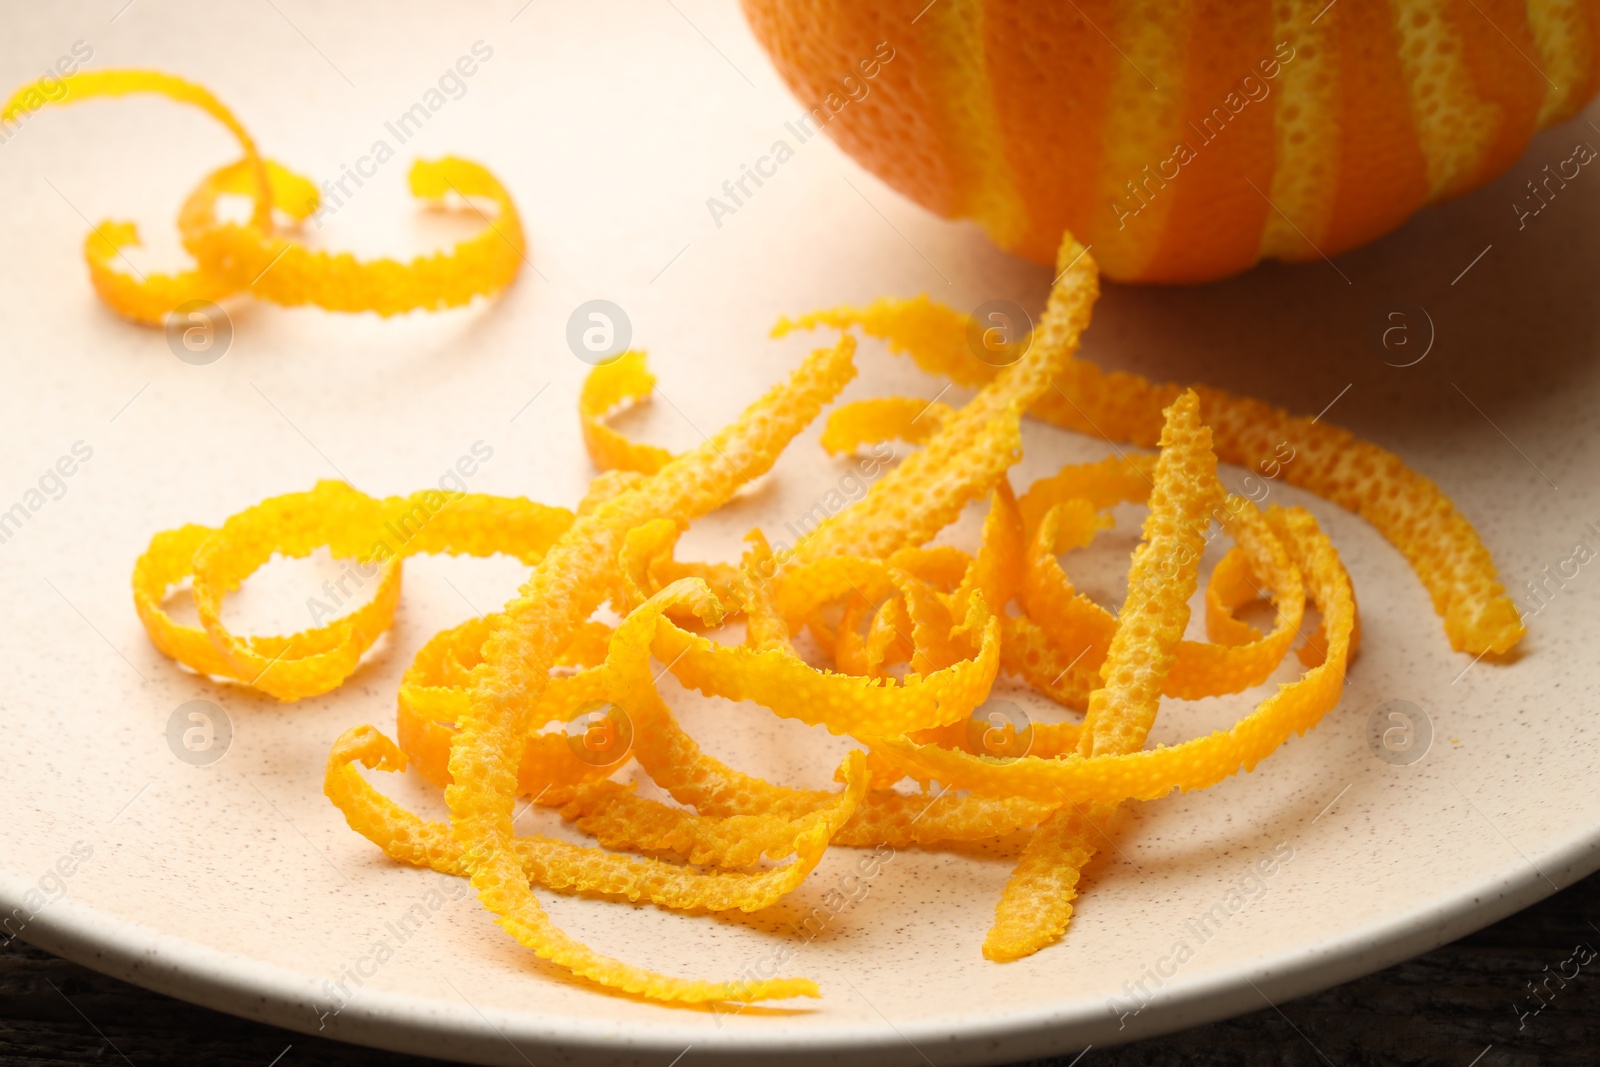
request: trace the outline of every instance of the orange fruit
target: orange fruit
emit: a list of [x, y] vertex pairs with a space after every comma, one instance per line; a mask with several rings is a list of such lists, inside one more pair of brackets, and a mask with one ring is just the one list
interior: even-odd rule
[[1196, 282], [1241, 272], [1262, 258], [1304, 260], [1348, 250], [1393, 229], [1419, 208], [1477, 187], [1508, 168], [1538, 129], [1570, 117], [1595, 94], [1600, 68], [1600, 0], [1051, 0], [742, 0], [747, 18], [786, 82], [808, 109], [789, 125], [797, 135], [824, 129], [854, 158], [896, 189], [939, 215], [975, 219], [1002, 248], [1049, 264], [1065, 229], [1092, 247], [1105, 275], [1125, 281]]

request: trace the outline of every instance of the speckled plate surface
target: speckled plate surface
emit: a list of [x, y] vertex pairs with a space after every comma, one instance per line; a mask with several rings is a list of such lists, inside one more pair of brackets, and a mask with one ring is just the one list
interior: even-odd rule
[[[897, 854], [842, 908], [832, 896], [857, 856], [836, 852], [788, 902], [754, 918], [692, 917], [544, 894], [558, 923], [603, 950], [670, 972], [729, 978], [764, 967], [795, 926], [815, 931], [782, 970], [816, 977], [824, 999], [722, 1015], [603, 995], [544, 966], [505, 937], [457, 883], [390, 864], [345, 826], [318, 786], [329, 742], [353, 723], [392, 728], [397, 678], [427, 636], [509, 596], [522, 572], [504, 561], [409, 563], [397, 626], [343, 690], [287, 707], [185, 674], [148, 645], [129, 602], [129, 568], [154, 532], [188, 521], [213, 523], [262, 498], [340, 476], [377, 495], [429, 486], [476, 449], [471, 488], [573, 505], [589, 477], [573, 406], [586, 366], [567, 349], [567, 318], [586, 299], [615, 301], [660, 374], [659, 400], [629, 427], [675, 448], [696, 442], [794, 365], [807, 340], [766, 338], [777, 315], [885, 294], [926, 292], [964, 308], [995, 298], [1040, 305], [1049, 276], [995, 253], [972, 228], [931, 219], [858, 170], [822, 137], [807, 142], [734, 213], [713, 220], [705, 201], [764, 152], [797, 112], [729, 3], [381, 7], [290, 2], [224, 8], [113, 0], [12, 11], [0, 50], [0, 82], [20, 83], [84, 42], [91, 66], [152, 65], [196, 76], [236, 109], [269, 153], [318, 178], [366, 172], [315, 235], [331, 246], [405, 254], [471, 230], [474, 219], [416, 213], [404, 195], [407, 160], [451, 152], [486, 162], [513, 190], [529, 230], [531, 268], [499, 303], [394, 321], [234, 304], [226, 353], [204, 366], [177, 359], [163, 334], [127, 326], [94, 301], [78, 255], [87, 219], [139, 218], [150, 246], [131, 254], [142, 271], [178, 261], [168, 222], [195, 177], [232, 156], [224, 134], [201, 117], [149, 99], [40, 113], [0, 147], [0, 513], [22, 504], [26, 520], [0, 544], [1, 914], [27, 939], [118, 976], [228, 1011], [349, 1040], [488, 1063], [599, 1064], [739, 1061], [957, 1065], [1079, 1050], [1262, 1006], [1378, 968], [1498, 918], [1596, 867], [1595, 746], [1600, 522], [1596, 276], [1600, 276], [1600, 178], [1580, 177], [1520, 232], [1509, 206], [1527, 178], [1595, 132], [1582, 121], [1544, 135], [1504, 180], [1332, 265], [1272, 267], [1205, 289], [1107, 289], [1086, 349], [1105, 364], [1244, 390], [1341, 423], [1392, 448], [1443, 485], [1481, 528], [1514, 591], [1541, 580], [1548, 592], [1518, 661], [1493, 665], [1451, 653], [1422, 590], [1397, 554], [1360, 520], [1275, 483], [1272, 499], [1311, 504], [1348, 559], [1364, 612], [1365, 644], [1339, 709], [1245, 778], [1126, 811], [1062, 944], [1009, 966], [984, 962], [978, 950], [1011, 861], [1003, 849]], [[758, 772], [822, 786], [840, 743], [743, 708], [710, 705], [668, 689], [686, 724], [717, 754]], [[760, 489], [689, 535], [695, 552], [726, 553], [751, 524], [781, 534], [848, 473], [816, 448], [813, 430]], [[264, 571], [233, 605], [243, 625], [299, 627], [334, 563]], [[1030, 424], [1019, 481], [1106, 452], [1103, 444]], [[938, 393], [942, 384], [870, 347], [849, 395]], [[1369, 724], [1398, 700], [1432, 743], [1415, 763], [1375, 755]], [[1250, 705], [1244, 698], [1171, 705], [1156, 731], [1167, 742], [1229, 722]], [[1091, 592], [1110, 598], [1136, 526], [1128, 522], [1074, 565]], [[188, 701], [210, 700], [227, 714], [204, 763], [180, 744]], [[382, 164], [369, 158], [398, 116], [443, 88], [426, 124]], [[1405, 310], [1417, 343], [1403, 359], [1375, 344], [1383, 314]], [[384, 788], [430, 812], [441, 805], [417, 780], [396, 775]], [[440, 86], [476, 43], [493, 54]]]

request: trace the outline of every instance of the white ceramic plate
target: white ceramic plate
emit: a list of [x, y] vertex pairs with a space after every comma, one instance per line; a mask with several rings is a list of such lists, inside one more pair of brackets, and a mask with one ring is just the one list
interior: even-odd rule
[[[404, 196], [405, 161], [449, 152], [484, 161], [506, 181], [524, 212], [534, 269], [495, 305], [391, 321], [233, 304], [231, 347], [209, 366], [180, 362], [161, 333], [130, 327], [94, 301], [77, 254], [88, 219], [138, 217], [151, 246], [132, 255], [142, 271], [178, 261], [167, 222], [192, 180], [231, 151], [208, 120], [150, 99], [40, 113], [0, 148], [1, 511], [21, 502], [63, 455], [93, 450], [0, 548], [0, 724], [8, 758], [0, 794], [0, 907], [29, 940], [122, 978], [231, 1012], [352, 1041], [489, 1063], [668, 1064], [761, 1055], [769, 1062], [965, 1064], [1016, 1059], [1138, 1037], [1286, 1000], [1415, 954], [1524, 906], [1595, 868], [1597, 563], [1579, 565], [1540, 613], [1516, 664], [1477, 664], [1450, 652], [1424, 593], [1399, 556], [1360, 520], [1276, 484], [1273, 499], [1312, 504], [1356, 577], [1365, 643], [1340, 708], [1257, 770], [1204, 793], [1130, 808], [1095, 866], [1066, 942], [1016, 964], [988, 964], [978, 950], [1010, 863], [1002, 851], [900, 853], [837, 915], [825, 903], [857, 856], [837, 851], [792, 899], [756, 918], [688, 917], [544, 894], [557, 921], [601, 949], [665, 971], [731, 979], [786, 943], [783, 928], [828, 916], [784, 972], [815, 976], [825, 999], [722, 1015], [609, 996], [569, 980], [521, 951], [454, 882], [390, 864], [345, 827], [318, 784], [329, 743], [352, 723], [391, 727], [397, 677], [428, 634], [507, 598], [521, 574], [510, 564], [422, 560], [409, 565], [398, 625], [342, 691], [285, 706], [185, 674], [149, 646], [130, 607], [129, 568], [154, 532], [189, 521], [216, 522], [259, 499], [341, 475], [375, 495], [425, 487], [479, 445], [473, 489], [574, 504], [590, 472], [578, 442], [573, 400], [586, 367], [566, 347], [566, 320], [584, 299], [615, 300], [659, 369], [662, 400], [629, 425], [676, 448], [696, 442], [789, 369], [809, 342], [765, 337], [778, 314], [923, 290], [963, 308], [999, 297], [1038, 307], [1049, 276], [997, 254], [969, 227], [930, 219], [815, 138], [719, 227], [704, 204], [798, 114], [729, 3], [489, 6], [468, 10], [290, 3], [225, 8], [111, 1], [13, 11], [0, 50], [0, 81], [14, 85], [85, 41], [95, 67], [148, 64], [194, 75], [235, 107], [269, 153], [314, 176], [337, 178], [479, 41], [492, 50], [414, 138], [325, 219], [318, 238], [369, 253], [411, 251], [471, 230], [474, 221], [419, 215]], [[1519, 233], [1509, 206], [1528, 177], [1595, 133], [1581, 122], [1542, 137], [1508, 177], [1354, 255], [1196, 289], [1108, 289], [1086, 344], [1092, 358], [1171, 379], [1204, 379], [1329, 417], [1389, 446], [1445, 486], [1483, 533], [1514, 590], [1599, 540], [1595, 278], [1600, 275], [1600, 180], [1585, 175]], [[688, 724], [718, 755], [787, 779], [824, 785], [839, 743], [759, 713], [672, 696]], [[693, 551], [726, 552], [752, 523], [778, 534], [846, 474], [815, 447], [815, 431], [795, 445], [765, 487], [690, 534]], [[264, 572], [235, 605], [245, 623], [298, 628], [325, 576], [314, 564]], [[1376, 758], [1367, 740], [1371, 715], [1392, 700], [1410, 701], [1431, 722], [1432, 749], [1409, 766]], [[232, 721], [226, 755], [204, 767], [176, 757], [168, 722], [191, 699], [214, 700]], [[1420, 364], [1394, 368], [1372, 344], [1382, 312], [1422, 306], [1437, 337]], [[1029, 425], [1022, 478], [1105, 453], [1104, 444]], [[867, 349], [853, 395], [940, 390], [906, 363]], [[1227, 723], [1249, 705], [1240, 698], [1172, 706], [1156, 732], [1164, 742]], [[1113, 597], [1131, 525], [1079, 564], [1094, 591]], [[355, 966], [372, 973], [334, 1015], [328, 985]], [[1108, 1002], [1142, 980], [1151, 1005], [1119, 1019]], [[440, 802], [412, 778], [383, 786], [432, 812]], [[1256, 888], [1247, 873], [1273, 854], [1291, 856]], [[1223, 912], [1202, 937], [1190, 923], [1220, 903]]]

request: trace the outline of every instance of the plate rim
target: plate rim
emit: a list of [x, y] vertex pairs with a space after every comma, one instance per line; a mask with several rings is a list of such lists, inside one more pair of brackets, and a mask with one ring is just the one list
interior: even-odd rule
[[[304, 976], [290, 968], [196, 942], [122, 919], [68, 897], [57, 901], [16, 935], [28, 943], [111, 977], [206, 1008], [302, 1033], [387, 1050], [481, 1064], [522, 1063], [522, 1045], [558, 1062], [606, 1067], [641, 1063], [640, 1057], [674, 1056], [692, 1045], [698, 1059], [734, 1064], [754, 1055], [775, 1064], [871, 1062], [876, 1067], [923, 1063], [922, 1044], [938, 1048], [944, 1064], [989, 1065], [1069, 1052], [1087, 1043], [1103, 1047], [1145, 1039], [1242, 1014], [1267, 997], [1254, 986], [1269, 982], [1279, 1004], [1378, 971], [1476, 931], [1560, 891], [1600, 869], [1599, 827], [1538, 856], [1524, 856], [1511, 875], [1496, 874], [1419, 908], [1392, 915], [1351, 935], [1249, 960], [1164, 996], [1162, 991], [1127, 1026], [1118, 1028], [1102, 1005], [1085, 1011], [1035, 1007], [984, 1019], [926, 1020], [884, 1025], [853, 1021], [816, 1034], [711, 1033], [670, 1019], [613, 1023], [602, 1029], [584, 1016], [468, 1007], [444, 1012], [438, 999], [374, 989], [334, 1017], [326, 1030], [311, 1029], [314, 1012], [303, 991]], [[0, 871], [0, 910], [20, 905]], [[472, 1026], [472, 1012], [486, 1025]]]

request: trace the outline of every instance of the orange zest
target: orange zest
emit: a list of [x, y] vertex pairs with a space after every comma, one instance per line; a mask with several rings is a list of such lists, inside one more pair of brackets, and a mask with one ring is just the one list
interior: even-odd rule
[[[324, 789], [352, 827], [394, 859], [468, 879], [503, 930], [536, 955], [599, 986], [668, 1003], [754, 1002], [822, 994], [810, 978], [721, 979], [662, 973], [598, 953], [552, 924], [535, 890], [591, 894], [688, 911], [761, 910], [801, 886], [829, 848], [928, 848], [1027, 834], [982, 950], [996, 962], [1034, 954], [1067, 933], [1083, 866], [1104, 843], [1119, 805], [1208, 787], [1263, 760], [1338, 704], [1359, 632], [1351, 575], [1309, 511], [1256, 506], [1223, 490], [1216, 466], [1283, 439], [1296, 449], [1284, 476], [1364, 513], [1411, 557], [1458, 647], [1498, 649], [1516, 641], [1486, 550], [1433, 484], [1370, 451], [1339, 431], [1224, 394], [1105, 375], [1075, 352], [1099, 289], [1096, 260], [1069, 236], [1039, 328], [1008, 367], [989, 367], [966, 347], [966, 318], [923, 299], [824, 312], [779, 327], [840, 328], [842, 334], [701, 446], [677, 455], [614, 430], [606, 419], [655, 387], [642, 353], [629, 352], [590, 373], [579, 400], [580, 426], [597, 474], [575, 511], [514, 499], [434, 490], [377, 500], [335, 481], [261, 502], [214, 527], [191, 525], [156, 535], [134, 569], [135, 605], [155, 645], [192, 669], [291, 700], [331, 691], [351, 675], [395, 616], [404, 561], [417, 553], [510, 554], [533, 569], [516, 595], [496, 611], [432, 636], [401, 681], [394, 741], [369, 725], [347, 730], [328, 755]], [[754, 529], [738, 562], [678, 559], [680, 535], [764, 473], [853, 379], [857, 329], [977, 392], [960, 407], [894, 397], [852, 401], [829, 413], [821, 443], [835, 455], [895, 438], [913, 449], [855, 500], [779, 551]], [[685, 687], [729, 703], [730, 722], [771, 713], [853, 739], [829, 790], [769, 781], [715, 758], [680, 724], [659, 684], [668, 671]], [[226, 599], [272, 557], [301, 557], [324, 548], [362, 570], [375, 594], [290, 636], [238, 635], [223, 622]], [[1026, 413], [1156, 450], [1068, 466], [1015, 494], [1010, 481]], [[1145, 744], [1163, 701], [1241, 692], [1267, 683], [1294, 651], [1303, 669], [1228, 729], [1150, 750]], [[1107, 610], [1073, 585], [1070, 561], [1129, 503], [1149, 508], [1119, 611]], [[445, 794], [449, 823], [428, 822], [389, 800], [360, 771], [411, 767]], [[513, 829], [514, 801], [523, 795], [556, 812], [591, 843], [574, 844]], [[233, 277], [219, 267], [224, 227], [202, 218], [190, 232], [206, 278]], [[206, 193], [249, 188], [253, 173], [286, 188], [294, 176], [269, 163], [218, 171]], [[949, 526], [988, 502], [975, 544], [944, 543]], [[200, 625], [179, 624], [166, 605], [186, 583]], [[1206, 641], [1184, 639], [1192, 603], [1202, 590]], [[616, 775], [634, 766], [671, 800], [643, 795]], [[1257, 629], [1242, 612], [1257, 601], [1272, 607], [1273, 625]], [[1203, 578], [1207, 548], [1218, 533], [1232, 541]], [[283, 278], [312, 277], [319, 269], [306, 259]], [[1310, 639], [1302, 631], [1309, 608], [1322, 620]]]
[[[312, 250], [286, 232], [275, 217], [281, 214], [292, 227], [313, 215], [321, 199], [315, 184], [263, 156], [242, 123], [208, 89], [176, 76], [153, 70], [80, 71], [61, 79], [56, 91], [42, 82], [21, 87], [0, 108], [0, 123], [52, 103], [62, 105], [98, 98], [151, 93], [200, 109], [226, 127], [242, 148], [243, 158], [204, 177], [180, 209], [177, 228], [196, 266], [176, 273], [130, 273], [123, 249], [140, 244], [138, 229], [132, 222], [102, 221], [86, 237], [84, 254], [93, 287], [108, 307], [137, 322], [159, 325], [183, 305], [198, 301], [214, 303], [238, 292], [288, 306], [312, 304], [334, 311], [373, 311], [386, 316], [417, 309], [438, 310], [499, 293], [514, 281], [527, 257], [522, 225], [508, 192], [484, 166], [454, 157], [413, 163], [409, 178], [413, 194], [437, 204], [452, 194], [466, 202], [482, 198], [496, 205], [493, 217], [475, 208], [485, 224], [483, 231], [448, 252], [419, 256], [405, 264], [390, 258], [364, 262], [348, 254]], [[215, 208], [222, 194], [240, 194], [252, 199], [250, 218], [244, 222], [222, 221]]]

